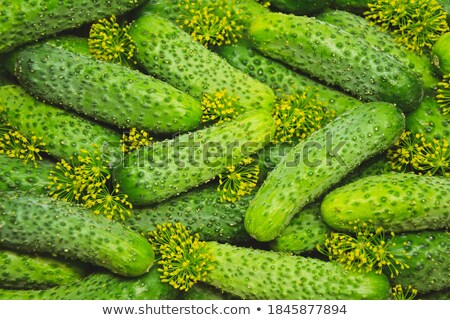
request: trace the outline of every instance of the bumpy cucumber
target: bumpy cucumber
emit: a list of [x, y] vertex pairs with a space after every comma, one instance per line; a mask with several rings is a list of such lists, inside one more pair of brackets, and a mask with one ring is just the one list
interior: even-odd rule
[[320, 203], [317, 202], [304, 208], [293, 217], [289, 224], [281, 233], [281, 234], [270, 243], [271, 248], [275, 251], [290, 252], [298, 254], [315, 249], [317, 244], [323, 244], [331, 230], [324, 221], [320, 213]]
[[151, 231], [155, 230], [157, 225], [169, 222], [175, 223], [180, 222], [191, 231], [199, 234], [202, 240], [212, 240], [237, 244], [247, 242], [250, 238], [243, 225], [244, 215], [253, 194], [244, 196], [240, 200], [233, 203], [220, 201], [220, 195], [217, 189], [217, 184], [213, 183], [203, 187], [197, 188], [161, 203], [155, 206], [133, 209], [133, 214], [124, 222], [126, 226], [141, 233], [146, 234]]
[[432, 65], [430, 60], [427, 56], [418, 54], [412, 51], [404, 49], [396, 43], [389, 33], [380, 31], [377, 27], [373, 26], [364, 18], [346, 11], [338, 10], [329, 10], [318, 15], [317, 19], [334, 25], [357, 37], [364, 39], [370, 44], [386, 53], [391, 55], [417, 73], [422, 80], [425, 89], [434, 89], [439, 81], [439, 80], [434, 74]]
[[2, 22], [0, 26], [0, 53], [9, 51], [23, 44], [67, 29], [71, 29], [82, 25], [82, 24], [115, 14], [119, 15], [136, 7], [145, 1], [141, 0], [122, 0], [111, 2], [88, 0], [83, 1], [55, 0], [39, 0], [35, 1], [27, 0], [11, 0], [13, 1], [2, 0], [0, 3], [1, 10], [0, 18]]
[[171, 84], [181, 90], [187, 92], [195, 98], [201, 98], [204, 93], [211, 95], [225, 89], [228, 95], [237, 99], [237, 104], [245, 110], [259, 108], [267, 110], [272, 110], [275, 99], [275, 95], [270, 88], [230, 65], [222, 58], [209, 50], [199, 43], [194, 42], [192, 38], [175, 24], [161, 17], [154, 15], [144, 15], [134, 21], [129, 32], [133, 38], [138, 49], [136, 59], [145, 71]]
[[270, 113], [262, 110], [253, 110], [245, 113], [234, 120], [218, 126], [214, 125], [194, 132], [181, 135], [171, 139], [155, 143], [148, 147], [132, 152], [124, 159], [124, 163], [116, 167], [113, 173], [113, 177], [128, 196], [129, 201], [136, 205], [147, 205], [159, 202], [193, 188], [212, 179], [220, 173], [225, 171], [228, 165], [236, 165], [245, 157], [256, 152], [271, 140], [275, 130], [275, 123]]
[[40, 101], [36, 99], [24, 90], [24, 88], [18, 85], [7, 85], [0, 87], [0, 104], [4, 111], [1, 115], [4, 121], [9, 123], [22, 134], [28, 138], [35, 136], [42, 139], [45, 144], [45, 148], [51, 156], [57, 159], [69, 159], [70, 156], [74, 156], [75, 160], [81, 149], [93, 152], [100, 149], [105, 150], [109, 147], [118, 149], [120, 145], [120, 135], [114, 131], [90, 120], [84, 118], [80, 116]]
[[330, 299], [336, 300], [347, 299], [388, 299], [390, 292], [389, 282], [385, 276], [372, 273], [359, 273], [346, 271], [343, 266], [333, 262], [327, 262], [315, 259], [283, 254], [274, 252], [234, 246], [227, 244], [221, 244], [214, 242], [208, 242], [207, 246], [214, 258], [213, 264], [214, 268], [208, 272], [205, 282], [225, 291], [245, 299], [289, 300]]
[[304, 0], [300, 1], [296, 0], [271, 0], [270, 3], [273, 7], [283, 12], [288, 13], [292, 13], [296, 15], [309, 15], [316, 14], [321, 11], [328, 7], [330, 0]]
[[163, 82], [152, 77], [123, 66], [97, 60], [93, 58], [71, 52], [50, 44], [43, 44], [26, 47], [19, 52], [15, 64], [15, 73], [19, 81], [28, 91], [51, 103], [57, 104], [87, 116], [121, 128], [129, 128], [134, 127], [160, 133], [172, 133], [194, 129], [199, 125], [202, 114], [201, 106], [199, 101]]
[[172, 300], [177, 298], [178, 292], [166, 283], [162, 283], [160, 279], [160, 274], [156, 268], [152, 268], [149, 272], [137, 278], [124, 278], [104, 272], [95, 273], [84, 279], [67, 285], [63, 285], [43, 290], [0, 290], [0, 300]]
[[332, 88], [321, 84], [318, 82], [291, 69], [283, 64], [263, 55], [255, 49], [247, 39], [241, 39], [238, 43], [231, 45], [223, 46], [216, 48], [216, 52], [228, 61], [233, 66], [248, 74], [252, 77], [271, 87], [277, 96], [282, 96], [286, 94], [292, 94], [305, 91], [308, 87], [314, 90], [317, 94], [316, 100], [321, 102], [331, 109], [336, 110], [336, 116], [362, 103], [359, 100]]
[[364, 161], [385, 150], [396, 141], [404, 129], [404, 116], [394, 105], [383, 102], [374, 102], [361, 105], [345, 113], [295, 146], [283, 159], [269, 175], [251, 202], [245, 216], [245, 228], [256, 239], [260, 241], [269, 241], [277, 237], [286, 226], [294, 215], [306, 205], [312, 202], [331, 187], [336, 184], [350, 172], [355, 169]]
[[401, 284], [404, 288], [410, 285], [421, 293], [438, 290], [449, 289], [450, 285], [449, 269], [450, 263], [450, 234], [445, 231], [423, 231], [421, 232], [398, 235], [390, 241], [396, 246], [390, 247], [390, 251], [401, 261], [410, 267], [400, 271], [399, 275], [391, 280], [394, 285]]
[[450, 116], [445, 116], [441, 113], [439, 105], [433, 97], [425, 97], [420, 104], [417, 109], [410, 113], [406, 117], [406, 130], [412, 132], [413, 134], [418, 133], [424, 134], [425, 138], [429, 140], [436, 138], [439, 139], [445, 138], [449, 139], [450, 135]]
[[389, 231], [415, 231], [419, 230], [448, 228], [450, 224], [450, 180], [446, 178], [437, 176], [421, 176], [409, 173], [390, 173], [382, 175], [367, 177], [336, 189], [325, 196], [321, 206], [322, 215], [326, 223], [334, 229], [338, 230], [351, 231], [353, 227], [352, 222], [365, 222], [374, 227], [381, 227]]
[[216, 288], [212, 286], [202, 283], [198, 283], [192, 287], [189, 291], [182, 293], [179, 298], [183, 300], [234, 300], [239, 299], [225, 292], [222, 292]]
[[438, 40], [434, 44], [432, 48], [432, 61], [434, 65], [438, 68], [441, 73], [445, 75], [450, 73], [450, 31], [440, 36]]
[[281, 60], [294, 67], [331, 85], [336, 85], [360, 99], [370, 101], [382, 101], [395, 103], [405, 112], [413, 110], [419, 103], [423, 94], [423, 85], [417, 74], [390, 55], [375, 48], [367, 42], [354, 36], [335, 26], [313, 18], [275, 13], [269, 13], [258, 17], [254, 20], [249, 30], [250, 38], [257, 48], [270, 57]]
[[115, 273], [126, 276], [137, 276], [146, 272], [154, 262], [154, 253], [148, 241], [142, 236], [103, 216], [97, 216], [87, 209], [67, 202], [55, 200], [43, 195], [32, 195], [27, 193], [15, 191], [1, 192], [0, 205], [0, 242], [3, 247], [15, 250], [39, 253], [44, 253], [92, 263], [106, 268]]
[[368, 4], [374, 2], [374, 0], [333, 0], [331, 3], [332, 6], [339, 9], [360, 14], [367, 10], [368, 8]]
[[38, 289], [67, 284], [83, 279], [87, 274], [87, 270], [80, 264], [50, 257], [33, 255], [6, 250], [0, 250], [0, 287], [14, 289]]

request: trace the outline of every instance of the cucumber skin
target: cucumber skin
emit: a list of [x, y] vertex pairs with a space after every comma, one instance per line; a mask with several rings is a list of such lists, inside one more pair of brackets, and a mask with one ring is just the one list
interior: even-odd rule
[[121, 189], [129, 196], [128, 200], [135, 205], [142, 206], [160, 202], [207, 182], [215, 177], [220, 173], [226, 171], [226, 167], [232, 164], [236, 165], [245, 157], [259, 150], [272, 139], [275, 129], [275, 123], [270, 113], [262, 110], [255, 110], [247, 112], [234, 120], [218, 126], [214, 125], [191, 133], [180, 135], [173, 139], [157, 142], [148, 147], [129, 153], [122, 164], [118, 165], [113, 172], [113, 179], [120, 184]]
[[449, 265], [450, 267], [450, 233], [446, 231], [420, 231], [422, 232], [396, 235], [390, 242], [396, 245], [391, 248], [391, 252], [410, 267], [408, 269], [400, 270], [400, 274], [391, 280], [394, 286], [399, 284], [406, 288], [410, 285], [421, 293], [446, 289], [450, 289]]
[[304, 0], [300, 1], [296, 0], [270, 0], [271, 7], [272, 6], [283, 12], [288, 13], [292, 13], [296, 15], [311, 15], [316, 14], [327, 8], [331, 1], [327, 0]]
[[46, 143], [45, 147], [49, 154], [56, 159], [68, 159], [73, 155], [75, 162], [82, 148], [92, 153], [101, 149], [105, 150], [108, 146], [119, 149], [120, 143], [120, 138], [119, 134], [112, 130], [92, 121], [70, 112], [37, 100], [18, 85], [0, 86], [0, 105], [2, 105], [4, 110], [5, 121], [11, 123], [12, 127], [28, 138], [34, 135]]
[[188, 93], [197, 99], [201, 99], [204, 93], [211, 95], [226, 88], [228, 95], [237, 98], [237, 104], [245, 111], [258, 108], [271, 111], [275, 102], [275, 95], [270, 88], [230, 65], [222, 58], [209, 50], [199, 43], [194, 42], [190, 35], [171, 22], [155, 15], [144, 15], [133, 22], [129, 32], [135, 42], [137, 49], [136, 59], [144, 71], [153, 75], [181, 90]]
[[87, 274], [87, 269], [76, 263], [45, 256], [36, 256], [2, 249], [0, 252], [0, 287], [8, 289], [42, 289], [54, 286], [68, 284], [83, 279]]
[[87, 209], [67, 202], [55, 200], [49, 197], [40, 195], [32, 195], [22, 192], [11, 191], [1, 193], [0, 210], [0, 243], [2, 247], [14, 250], [36, 253], [46, 253], [71, 259], [92, 263], [106, 268], [115, 273], [126, 276], [137, 276], [146, 272], [154, 262], [154, 253], [148, 241], [142, 236], [103, 216], [97, 216]]
[[366, 41], [359, 39], [337, 27], [313, 18], [275, 13], [270, 13], [257, 17], [253, 22], [249, 31], [250, 39], [257, 49], [266, 55], [284, 62], [331, 85], [336, 85], [360, 99], [367, 101], [382, 101], [394, 103], [405, 112], [411, 111], [419, 104], [424, 92], [423, 85], [417, 74], [388, 54], [374, 48]]
[[293, 94], [307, 90], [308, 87], [317, 92], [316, 100], [322, 102], [330, 109], [334, 109], [337, 116], [348, 110], [361, 104], [359, 100], [329, 87], [321, 84], [312, 79], [297, 72], [277, 61], [263, 55], [253, 48], [249, 40], [245, 39], [241, 39], [237, 44], [222, 46], [214, 49], [217, 53], [228, 61], [232, 66], [248, 74], [259, 81], [270, 86], [278, 97], [288, 94]]
[[109, 273], [103, 272], [95, 273], [84, 279], [67, 285], [63, 285], [43, 290], [4, 290], [0, 289], [0, 300], [173, 300], [177, 298], [178, 292], [169, 285], [160, 281], [160, 274], [156, 268], [152, 268], [149, 272], [137, 278], [123, 278]]
[[0, 53], [7, 52], [28, 42], [62, 31], [62, 30], [75, 28], [85, 23], [113, 15], [113, 14], [120, 15], [140, 5], [145, 0], [122, 0], [111, 2], [98, 1], [88, 0], [84, 1], [54, 0], [16, 0], [8, 1], [2, 0], [0, 6], [2, 9], [0, 16], [2, 23], [0, 26]]
[[[404, 116], [394, 105], [384, 102], [374, 102], [363, 104], [345, 113], [323, 128], [317, 131], [298, 144], [290, 151], [270, 174], [252, 200], [246, 213], [244, 222], [247, 232], [258, 241], [269, 241], [277, 237], [288, 224], [292, 217], [306, 205], [314, 201], [332, 186], [337, 184], [349, 173], [356, 168], [364, 161], [375, 155], [384, 151], [398, 139], [404, 129]], [[340, 145], [341, 149], [338, 155], [344, 163], [339, 162], [332, 150]], [[307, 161], [302, 161], [305, 156], [302, 152], [307, 152]]]
[[334, 7], [343, 10], [353, 12], [358, 14], [362, 14], [364, 11], [368, 10], [368, 4], [371, 3], [375, 2], [375, 0], [333, 0], [331, 3], [332, 7]]
[[243, 224], [244, 215], [250, 200], [255, 194], [245, 195], [239, 200], [233, 203], [227, 202], [220, 202], [220, 194], [217, 190], [217, 184], [213, 183], [204, 187], [200, 187], [165, 201], [155, 206], [138, 208], [132, 209], [132, 216], [125, 220], [124, 224], [131, 229], [135, 230], [140, 233], [145, 234], [156, 229], [157, 225], [169, 222], [174, 223], [180, 222], [185, 226], [193, 233], [199, 234], [200, 238], [205, 241], [211, 241], [226, 242], [236, 244], [246, 243], [251, 239], [245, 230]]
[[409, 173], [391, 173], [382, 175], [364, 178], [336, 189], [326, 195], [321, 205], [322, 216], [327, 224], [335, 230], [352, 231], [352, 222], [366, 223], [376, 228], [381, 226], [387, 231], [401, 232], [406, 231], [414, 231], [446, 228], [450, 227], [450, 180], [444, 177], [432, 176], [421, 176]]
[[71, 52], [51, 44], [41, 44], [24, 48], [18, 53], [14, 71], [20, 83], [30, 92], [51, 103], [57, 104], [91, 118], [125, 129], [134, 127], [159, 133], [173, 133], [194, 129], [199, 126], [202, 114], [200, 102], [186, 94], [159, 80], [123, 66], [97, 60], [93, 58]]
[[337, 263], [268, 251], [234, 246], [227, 244], [221, 244], [214, 242], [208, 242], [207, 246], [214, 258], [214, 269], [208, 272], [205, 282], [227, 292], [245, 299], [272, 300], [333, 300], [388, 299], [390, 292], [389, 282], [385, 276], [372, 273], [363, 273], [349, 272]]
[[404, 49], [397, 43], [394, 40], [389, 33], [380, 31], [375, 26], [371, 26], [367, 20], [360, 16], [346, 11], [338, 10], [327, 10], [316, 17], [317, 19], [334, 25], [353, 35], [361, 38], [368, 42], [375, 47], [391, 55], [417, 73], [422, 80], [425, 90], [434, 90], [440, 80], [435, 75], [430, 59], [424, 55], [420, 55], [412, 51]]
[[[440, 36], [439, 38], [433, 45], [431, 53], [432, 57], [432, 61], [442, 75], [450, 74], [450, 58], [449, 54], [450, 44], [450, 33], [448, 32]], [[450, 7], [450, 2], [449, 5]]]

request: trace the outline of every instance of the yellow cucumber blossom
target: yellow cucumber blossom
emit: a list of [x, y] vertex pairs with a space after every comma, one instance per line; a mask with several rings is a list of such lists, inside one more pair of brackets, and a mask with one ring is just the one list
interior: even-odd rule
[[226, 121], [230, 121], [235, 118], [239, 115], [240, 107], [237, 106], [237, 98], [228, 96], [226, 88], [215, 93], [211, 96], [205, 93], [203, 96], [201, 104], [203, 112], [202, 118], [202, 122], [214, 122], [218, 125]]
[[153, 138], [149, 134], [149, 133], [144, 130], [139, 131], [135, 128], [131, 128], [129, 132], [122, 134], [121, 145], [121, 151], [124, 153], [128, 153], [139, 148], [148, 146], [153, 143]]
[[436, 94], [437, 102], [441, 109], [443, 115], [446, 115], [450, 113], [450, 74], [446, 75], [444, 75], [442, 81], [438, 83], [437, 96]]

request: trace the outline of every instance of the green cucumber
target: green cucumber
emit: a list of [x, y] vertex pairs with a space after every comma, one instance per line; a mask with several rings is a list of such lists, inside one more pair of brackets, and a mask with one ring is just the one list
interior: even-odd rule
[[122, 189], [128, 196], [128, 200], [135, 205], [147, 205], [163, 201], [171, 197], [191, 189], [212, 179], [222, 172], [226, 171], [226, 167], [230, 165], [236, 165], [244, 158], [256, 152], [272, 139], [275, 129], [275, 123], [270, 113], [263, 110], [255, 110], [244, 113], [234, 120], [218, 126], [214, 125], [191, 133], [180, 135], [172, 139], [154, 143], [148, 147], [133, 151], [124, 159], [124, 163], [116, 167], [113, 173], [114, 180], [119, 183]]
[[251, 202], [245, 216], [245, 226], [250, 235], [260, 241], [269, 241], [277, 237], [288, 224], [292, 217], [306, 205], [312, 202], [334, 185], [340, 182], [346, 175], [359, 166], [362, 162], [387, 149], [398, 139], [404, 129], [404, 116], [394, 105], [383, 102], [373, 102], [361, 105], [343, 114], [296, 145], [283, 159], [269, 175]]
[[0, 53], [9, 51], [26, 43], [61, 31], [78, 27], [85, 23], [115, 14], [120, 15], [136, 7], [145, 1], [141, 0], [121, 0], [110, 2], [88, 0], [80, 1], [58, 0], [0, 0], [0, 6], [1, 10], [0, 15], [0, 19], [2, 22], [0, 26]]
[[237, 300], [238, 298], [225, 292], [222, 292], [214, 287], [203, 283], [198, 283], [186, 292], [185, 292], [180, 295], [180, 299], [185, 300]]
[[375, 228], [381, 227], [388, 231], [415, 231], [427, 229], [435, 229], [448, 228], [450, 224], [450, 179], [437, 176], [421, 176], [410, 173], [391, 173], [382, 175], [367, 177], [336, 189], [326, 195], [321, 205], [322, 216], [327, 224], [333, 229], [347, 231], [352, 231], [354, 222], [367, 223]]
[[277, 96], [281, 97], [284, 95], [293, 94], [304, 91], [311, 87], [316, 93], [316, 100], [323, 103], [330, 109], [334, 109], [337, 116], [348, 110], [362, 103], [359, 100], [336, 90], [330, 87], [323, 85], [316, 81], [293, 70], [281, 63], [265, 56], [253, 48], [249, 40], [245, 39], [241, 39], [237, 44], [222, 46], [215, 49], [218, 54], [227, 60], [234, 67], [241, 70], [261, 82], [271, 87]]
[[24, 90], [24, 88], [18, 85], [8, 85], [0, 87], [0, 103], [4, 112], [0, 115], [4, 121], [10, 123], [12, 127], [28, 138], [35, 136], [42, 139], [49, 154], [56, 159], [68, 159], [73, 155], [75, 160], [81, 149], [87, 150], [93, 154], [95, 150], [106, 150], [110, 147], [119, 149], [120, 143], [120, 135], [114, 131], [101, 125], [77, 115], [40, 101], [36, 99]]
[[364, 39], [372, 45], [382, 51], [391, 55], [417, 73], [422, 80], [425, 89], [435, 89], [440, 80], [434, 75], [434, 71], [430, 60], [427, 56], [418, 54], [410, 50], [404, 49], [396, 42], [388, 32], [383, 32], [373, 26], [364, 18], [346, 11], [338, 10], [329, 10], [318, 15], [317, 19], [334, 25], [357, 37]]
[[0, 245], [5, 248], [35, 253], [47, 253], [53, 255], [86, 262], [102, 266], [115, 273], [126, 276], [138, 276], [148, 271], [154, 260], [154, 253], [149, 243], [144, 237], [101, 215], [97, 216], [87, 209], [70, 203], [53, 199], [43, 195], [36, 195], [15, 191], [1, 192], [0, 199]]
[[295, 14], [296, 15], [313, 15], [318, 13], [327, 8], [331, 1], [327, 0], [304, 0], [300, 1], [296, 0], [271, 0], [270, 3], [273, 7], [282, 12]]
[[339, 9], [360, 14], [361, 14], [365, 11], [369, 9], [368, 8], [369, 3], [373, 3], [375, 1], [373, 0], [333, 0], [331, 3], [332, 6]]
[[227, 244], [221, 244], [214, 242], [208, 242], [207, 247], [214, 259], [212, 263], [214, 268], [207, 273], [205, 282], [227, 292], [245, 299], [278, 300], [319, 300], [384, 299], [388, 299], [390, 292], [390, 286], [387, 277], [373, 273], [360, 273], [347, 271], [339, 263], [327, 262], [316, 259], [290, 255], [250, 248], [238, 247]]
[[199, 126], [202, 113], [199, 101], [163, 82], [121, 65], [100, 61], [93, 58], [71, 52], [50, 44], [43, 44], [26, 47], [17, 54], [14, 68], [15, 74], [21, 84], [30, 92], [51, 103], [57, 104], [94, 119], [125, 129], [134, 127], [159, 133], [173, 133], [190, 130]]
[[390, 55], [375, 48], [367, 42], [354, 36], [335, 26], [313, 18], [275, 13], [270, 13], [257, 17], [253, 22], [249, 31], [251, 41], [262, 53], [286, 63], [329, 84], [338, 86], [361, 100], [370, 101], [383, 101], [397, 104], [403, 111], [408, 112], [414, 109], [419, 103], [423, 94], [423, 85], [417, 74]]
[[3, 154], [0, 154], [0, 191], [19, 190], [33, 192], [42, 194], [46, 194], [48, 186], [50, 173], [55, 167], [55, 163], [51, 161], [47, 160], [38, 161], [38, 166], [36, 167], [32, 165], [24, 165], [23, 159], [11, 158]]
[[173, 300], [177, 298], [178, 292], [166, 283], [162, 283], [160, 279], [160, 274], [156, 268], [152, 268], [149, 272], [137, 278], [124, 278], [105, 272], [97, 272], [84, 279], [71, 284], [63, 285], [43, 290], [0, 290], [0, 300]]
[[45, 256], [39, 256], [16, 252], [8, 250], [0, 249], [0, 287], [10, 289], [42, 289], [55, 286], [68, 284], [83, 279], [87, 274], [87, 270], [79, 264], [72, 262]]
[[450, 74], [450, 31], [440, 36], [439, 38], [433, 45], [431, 55], [432, 53], [432, 61], [433, 63], [443, 75]]
[[132, 216], [123, 221], [127, 227], [143, 234], [155, 230], [157, 225], [169, 222], [176, 223], [181, 222], [184, 226], [188, 227], [191, 232], [199, 234], [201, 240], [214, 240], [219, 242], [238, 243], [243, 243], [248, 242], [250, 238], [244, 228], [243, 223], [244, 215], [250, 200], [254, 194], [244, 196], [239, 200], [233, 203], [220, 201], [220, 194], [217, 190], [217, 184], [213, 183], [203, 187], [196, 188], [152, 207], [134, 208], [132, 211]]
[[259, 108], [271, 111], [275, 101], [275, 95], [270, 88], [230, 65], [222, 58], [195, 41], [185, 32], [175, 24], [159, 16], [150, 14], [142, 16], [133, 22], [129, 32], [135, 42], [137, 50], [136, 60], [146, 72], [166, 81], [175, 87], [190, 94], [197, 99], [201, 99], [204, 93], [211, 95], [225, 89], [228, 95], [237, 99], [237, 105], [245, 111]]
[[450, 233], [445, 231], [422, 231], [422, 232], [397, 235], [390, 241], [394, 246], [390, 246], [390, 252], [400, 261], [407, 264], [409, 268], [401, 270], [399, 274], [391, 280], [393, 286], [399, 284], [405, 287], [410, 286], [415, 289], [420, 293], [441, 290], [450, 288], [449, 265], [450, 267]]
[[450, 290], [446, 289], [438, 291], [433, 291], [423, 294], [419, 294], [417, 298], [420, 300], [450, 300]]

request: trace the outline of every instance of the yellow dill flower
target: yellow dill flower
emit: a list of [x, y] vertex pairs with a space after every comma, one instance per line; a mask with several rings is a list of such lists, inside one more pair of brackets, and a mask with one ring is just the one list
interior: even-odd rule
[[152, 143], [153, 139], [154, 138], [150, 137], [149, 133], [144, 130], [139, 131], [135, 128], [131, 128], [129, 132], [127, 133], [123, 133], [122, 135], [121, 144], [121, 148], [122, 152], [127, 153], [131, 152], [133, 150], [139, 149], [139, 148], [148, 146]]
[[403, 172], [407, 171], [411, 169], [416, 169], [418, 165], [418, 156], [421, 152], [424, 147], [423, 145], [424, 135], [418, 133], [414, 135], [409, 131], [405, 131], [391, 148], [387, 151], [387, 160], [390, 165], [392, 170], [399, 172]]
[[84, 205], [92, 210], [96, 214], [104, 214], [107, 218], [115, 220], [122, 220], [122, 221], [131, 216], [132, 204], [127, 200], [128, 196], [125, 194], [121, 194], [119, 190], [120, 185], [118, 183], [111, 191], [106, 185], [102, 185], [100, 188], [96, 188], [93, 192], [89, 192], [83, 197], [83, 201]]
[[434, 139], [430, 142], [426, 142], [424, 138], [422, 141], [423, 146], [420, 151], [417, 155], [417, 164], [414, 168], [417, 170], [428, 175], [440, 175], [450, 177], [450, 155], [449, 140], [444, 138], [442, 139]]
[[50, 171], [49, 182], [48, 189], [49, 187], [49, 195], [56, 199], [60, 199], [69, 202], [80, 202], [82, 197], [90, 183], [77, 174], [76, 166], [74, 164], [73, 157], [70, 157], [68, 162], [64, 159], [56, 163], [55, 169]]
[[391, 296], [393, 300], [413, 300], [416, 296], [418, 292], [416, 289], [412, 288], [410, 284], [405, 290], [402, 285], [396, 285], [396, 286], [392, 288], [392, 291]]
[[194, 0], [190, 1], [180, 1], [179, 8], [181, 12], [177, 21], [182, 29], [186, 29], [194, 40], [202, 44], [207, 47], [212, 46], [218, 46], [230, 44], [237, 42], [242, 36], [243, 26], [239, 21], [240, 10], [238, 10], [234, 2], [227, 0], [207, 1], [204, 3], [200, 0]]
[[102, 19], [98, 21], [98, 23], [93, 24], [90, 29], [88, 43], [90, 52], [95, 58], [103, 61], [107, 61], [129, 66], [137, 63], [133, 58], [135, 54], [136, 50], [135, 42], [129, 34], [130, 24], [123, 26], [119, 25], [114, 15], [107, 19]]
[[443, 114], [444, 115], [446, 115], [450, 113], [450, 74], [443, 76], [443, 80], [442, 81], [438, 83], [437, 96], [436, 94], [437, 102], [440, 107]]
[[148, 238], [155, 251], [160, 257], [158, 262], [159, 266], [158, 270], [161, 274], [161, 280], [182, 291], [188, 291], [193, 285], [199, 281], [204, 281], [208, 272], [212, 267], [211, 263], [213, 258], [206, 246], [205, 242], [199, 240], [199, 234], [192, 235], [188, 229], [180, 223], [174, 224], [170, 223], [166, 223], [161, 225], [157, 225], [155, 230], [148, 233]]
[[34, 166], [37, 167], [37, 163], [36, 160], [42, 160], [41, 152], [48, 152], [45, 148], [45, 144], [42, 140], [42, 138], [39, 138], [33, 134], [29, 140], [19, 132], [8, 128], [5, 124], [2, 128], [3, 133], [0, 137], [0, 154], [4, 154], [12, 158], [17, 158], [22, 159], [24, 164], [26, 164], [30, 161], [33, 162]]
[[434, 42], [436, 42], [440, 35], [448, 31], [449, 29], [446, 19], [447, 14], [437, 0], [378, 0], [373, 3], [369, 3], [369, 11], [364, 13], [366, 17], [372, 24], [376, 24], [384, 31], [391, 31], [396, 41], [404, 45], [410, 50], [422, 52], [425, 49], [431, 49]]
[[100, 188], [105, 185], [107, 180], [110, 179], [110, 171], [107, 165], [107, 162], [102, 158], [100, 153], [96, 150], [92, 153], [84, 149], [80, 149], [80, 154], [77, 158], [79, 165], [75, 169], [75, 173], [78, 177], [82, 177], [85, 182], [88, 183], [87, 191], [94, 190]]
[[276, 125], [276, 132], [274, 138], [274, 142], [281, 143], [287, 142], [292, 143], [294, 139], [302, 140], [314, 132], [321, 128], [335, 116], [335, 112], [329, 110], [320, 102], [316, 100], [314, 93], [308, 88], [301, 94], [288, 95], [279, 100], [275, 106], [273, 115]]
[[232, 165], [227, 167], [228, 172], [223, 174], [219, 174], [219, 185], [216, 191], [220, 192], [220, 200], [223, 201], [234, 202], [238, 200], [243, 196], [250, 193], [257, 185], [260, 168], [259, 167], [259, 163], [250, 157], [245, 159], [237, 166]]
[[215, 121], [217, 125], [225, 121], [229, 121], [235, 118], [239, 113], [240, 109], [237, 105], [237, 98], [228, 96], [226, 88], [215, 93], [212, 97], [205, 93], [203, 96], [201, 104], [203, 112], [202, 118], [202, 122], [206, 122]]

